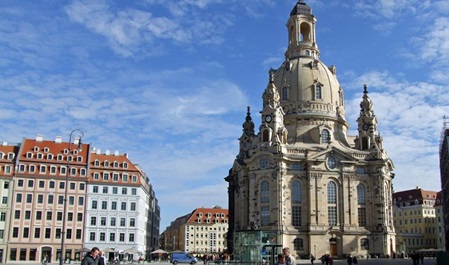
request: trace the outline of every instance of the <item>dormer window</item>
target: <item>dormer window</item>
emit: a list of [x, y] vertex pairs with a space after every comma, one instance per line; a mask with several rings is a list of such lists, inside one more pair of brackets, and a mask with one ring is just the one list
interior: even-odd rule
[[95, 166], [100, 166], [100, 161], [99, 160], [95, 160], [94, 163]]
[[109, 167], [110, 165], [109, 161], [106, 160], [104, 163], [104, 165], [105, 167]]
[[314, 100], [323, 99], [322, 94], [322, 84], [318, 82], [316, 84], [315, 82], [314, 89]]
[[49, 152], [49, 148], [47, 147], [44, 148], [44, 153], [48, 153]]
[[57, 159], [58, 161], [62, 161], [63, 159], [63, 155], [59, 154], [58, 156], [57, 154]]
[[325, 129], [324, 128], [321, 132], [320, 138], [320, 142], [323, 143], [329, 143], [330, 141], [330, 134], [329, 130]]
[[29, 159], [33, 158], [33, 153], [31, 152], [27, 152], [26, 154], [26, 158]]
[[128, 163], [126, 162], [123, 163], [123, 168], [128, 168]]
[[38, 153], [37, 156], [38, 159], [43, 159], [43, 154], [42, 153]]
[[52, 154], [48, 154], [47, 157], [48, 160], [52, 160], [53, 159], [53, 155]]
[[114, 161], [113, 166], [114, 168], [118, 168], [119, 167], [119, 163], [116, 161]]
[[15, 156], [15, 154], [14, 153], [10, 153], [9, 152], [8, 157], [9, 160], [13, 160]]
[[69, 153], [68, 149], [64, 149], [63, 152], [64, 154], [68, 154]]
[[36, 146], [33, 148], [34, 152], [38, 152], [39, 151], [39, 147], [37, 146]]
[[78, 161], [76, 162], [82, 162], [83, 157], [82, 156], [78, 156], [76, 160]]

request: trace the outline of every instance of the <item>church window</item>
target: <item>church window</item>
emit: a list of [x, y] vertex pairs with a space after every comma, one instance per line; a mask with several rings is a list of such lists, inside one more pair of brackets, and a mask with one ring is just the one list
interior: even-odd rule
[[329, 169], [335, 169], [337, 166], [337, 162], [335, 157], [333, 156], [329, 156], [326, 161], [327, 165]]
[[293, 181], [292, 186], [292, 195], [291, 197], [292, 203], [301, 203], [301, 185], [299, 181]]
[[324, 128], [321, 132], [320, 139], [321, 143], [329, 143], [330, 141], [330, 134], [329, 130], [325, 129]]
[[291, 216], [292, 220], [291, 221], [293, 226], [301, 226], [301, 198], [301, 185], [299, 181], [293, 181], [291, 191], [292, 212]]
[[291, 163], [291, 170], [301, 170], [301, 164], [297, 163], [293, 163], [292, 165]]
[[359, 226], [364, 227], [368, 226], [367, 225], [366, 218], [366, 208], [364, 207], [359, 207], [358, 210], [358, 222]]
[[282, 90], [282, 98], [281, 96], [282, 101], [287, 101], [289, 98], [289, 88], [287, 87], [283, 87]]
[[314, 94], [315, 98], [314, 98], [315, 100], [320, 99], [322, 99], [322, 85], [318, 83], [316, 83], [314, 87]]
[[332, 181], [330, 181], [327, 186], [327, 192], [328, 212], [328, 222], [330, 226], [334, 226], [337, 225], [337, 205], [336, 207], [337, 201], [337, 190], [336, 183]]
[[369, 239], [366, 238], [362, 238], [360, 241], [360, 248], [363, 250], [369, 250]]
[[262, 206], [261, 209], [261, 226], [265, 226], [269, 225], [269, 219], [270, 215], [269, 206]]
[[359, 184], [357, 187], [357, 195], [358, 205], [365, 205], [366, 203], [366, 190], [364, 185], [363, 184]]
[[295, 238], [293, 244], [294, 242], [294, 250], [301, 251], [299, 250], [304, 250], [304, 246], [303, 239], [301, 238]]
[[330, 181], [327, 186], [327, 200], [328, 204], [336, 204], [337, 201], [336, 196], [336, 186], [335, 182], [331, 181]]
[[261, 182], [261, 189], [260, 187], [261, 195], [261, 203], [269, 203], [270, 200], [269, 195], [269, 185], [268, 181], [265, 180]]

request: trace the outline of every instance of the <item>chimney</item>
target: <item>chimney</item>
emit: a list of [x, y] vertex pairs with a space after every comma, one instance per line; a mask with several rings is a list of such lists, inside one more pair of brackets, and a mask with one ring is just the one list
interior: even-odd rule
[[56, 136], [55, 141], [55, 143], [59, 143], [58, 144], [62, 143], [62, 137], [60, 136]]
[[101, 149], [97, 149], [96, 152], [97, 155], [101, 154]]
[[114, 152], [114, 156], [119, 156], [119, 151], [117, 150], [115, 151]]
[[8, 142], [7, 141], [3, 141], [2, 144], [3, 146], [7, 146], [8, 144]]
[[106, 155], [110, 155], [110, 150], [108, 148], [105, 153]]
[[43, 140], [43, 135], [39, 134], [37, 134], [35, 140], [38, 142], [42, 142]]

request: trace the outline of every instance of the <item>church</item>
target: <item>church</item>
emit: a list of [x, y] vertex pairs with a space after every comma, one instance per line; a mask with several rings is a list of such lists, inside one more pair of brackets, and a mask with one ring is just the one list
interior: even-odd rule
[[253, 261], [270, 259], [280, 252], [282, 247], [288, 247], [294, 256], [305, 257], [312, 255], [318, 258], [325, 253], [339, 258], [349, 254], [361, 257], [377, 255], [381, 256], [391, 255], [395, 250], [395, 232], [393, 224], [392, 185], [394, 166], [383, 147], [383, 140], [378, 130], [378, 122], [366, 84], [361, 91], [360, 111], [357, 121], [357, 135], [348, 135], [349, 125], [345, 116], [344, 92], [337, 79], [335, 66], [327, 66], [320, 59], [320, 52], [317, 44], [316, 27], [317, 20], [310, 6], [300, 0], [294, 6], [287, 21], [288, 41], [284, 62], [276, 69], [270, 69], [266, 88], [261, 90], [263, 101], [260, 111], [260, 121], [255, 122], [248, 107], [242, 133], [239, 139], [239, 152], [227, 176], [229, 200], [229, 228], [227, 238], [228, 251], [241, 261]]

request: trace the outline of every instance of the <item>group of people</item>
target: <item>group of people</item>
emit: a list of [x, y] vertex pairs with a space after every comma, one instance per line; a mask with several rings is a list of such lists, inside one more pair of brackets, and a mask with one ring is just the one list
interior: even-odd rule
[[81, 265], [106, 265], [106, 261], [105, 254], [102, 250], [101, 252], [98, 247], [93, 247], [89, 253], [87, 254], [86, 254], [81, 263]]
[[290, 249], [288, 248], [283, 248], [282, 253], [278, 254], [277, 259], [277, 261], [276, 265], [296, 265], [296, 261], [294, 257], [290, 254]]

